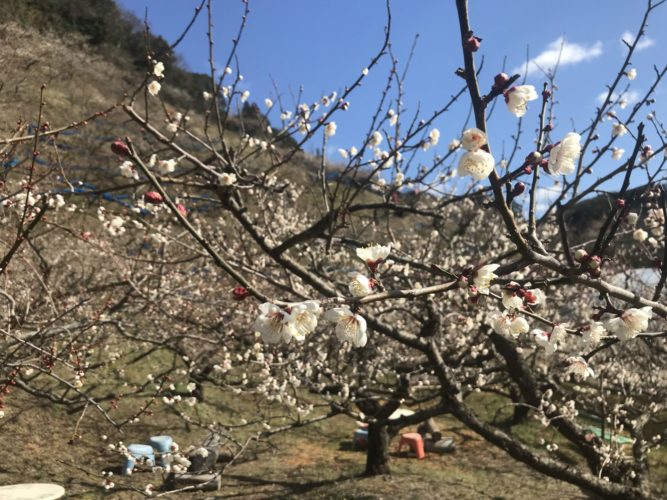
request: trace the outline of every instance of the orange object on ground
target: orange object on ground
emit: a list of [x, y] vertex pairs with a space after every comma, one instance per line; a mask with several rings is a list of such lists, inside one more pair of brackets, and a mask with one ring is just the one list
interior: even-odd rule
[[415, 453], [418, 459], [422, 459], [425, 458], [423, 438], [419, 433], [406, 433], [401, 435], [398, 448], [399, 453], [404, 445], [409, 446], [411, 450]]

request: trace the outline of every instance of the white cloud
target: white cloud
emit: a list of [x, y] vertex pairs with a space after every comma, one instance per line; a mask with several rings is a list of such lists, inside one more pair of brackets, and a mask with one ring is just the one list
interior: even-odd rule
[[563, 37], [559, 37], [548, 45], [546, 49], [537, 56], [526, 63], [513, 69], [512, 73], [517, 73], [531, 75], [540, 72], [552, 72], [558, 64], [559, 67], [577, 64], [598, 57], [602, 54], [603, 42], [597, 41], [592, 45], [588, 46], [567, 42]]
[[[655, 45], [655, 41], [652, 39], [645, 36], [637, 43], [635, 50], [638, 51], [643, 50], [652, 46]], [[632, 44], [635, 40], [635, 36], [629, 31], [625, 31], [620, 38], [621, 44], [625, 47], [624, 41], [628, 43], [628, 44]]]
[[[638, 102], [640, 97], [640, 93], [635, 90], [629, 90], [629, 91], [622, 93], [621, 96], [623, 98], [627, 101], [627, 105], [632, 105]], [[604, 91], [597, 95], [596, 101], [600, 104], [603, 104], [607, 96], [608, 91]], [[611, 100], [613, 103], [619, 99], [619, 95], [616, 93], [612, 93]]]

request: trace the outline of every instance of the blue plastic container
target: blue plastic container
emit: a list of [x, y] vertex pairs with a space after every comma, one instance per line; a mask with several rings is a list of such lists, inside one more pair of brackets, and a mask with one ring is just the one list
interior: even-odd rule
[[172, 437], [167, 435], [163, 435], [159, 436], [151, 436], [148, 441], [147, 444], [153, 448], [157, 455], [157, 461], [158, 465], [163, 466], [167, 465], [166, 464], [164, 459], [164, 455], [171, 452], [173, 441]]
[[150, 463], [146, 465], [155, 465], [156, 463], [154, 451], [150, 445], [140, 444], [131, 444], [127, 446], [129, 456], [124, 457], [123, 469], [122, 471], [123, 475], [130, 475], [137, 461], [141, 460], [150, 461]]

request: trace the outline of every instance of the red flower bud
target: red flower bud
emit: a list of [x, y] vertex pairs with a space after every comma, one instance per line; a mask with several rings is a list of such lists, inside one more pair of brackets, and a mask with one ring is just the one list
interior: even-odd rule
[[179, 213], [184, 217], [188, 216], [187, 215], [187, 211], [186, 207], [182, 204], [177, 204], [176, 207]]
[[120, 156], [130, 156], [130, 151], [127, 145], [121, 140], [117, 140], [111, 143], [111, 148], [112, 152]]
[[494, 82], [493, 87], [498, 90], [503, 89], [509, 80], [509, 76], [505, 73], [498, 73], [494, 78]]
[[625, 207], [626, 203], [627, 202], [623, 199], [617, 199], [615, 203], [617, 207], [621, 208]]
[[250, 294], [246, 288], [241, 286], [237, 286], [239, 287], [234, 287], [232, 290], [233, 299], [239, 301], [241, 301], [250, 296]]
[[529, 165], [523, 168], [523, 172], [526, 174], [531, 174], [532, 172], [532, 167]]
[[550, 98], [552, 94], [551, 90], [547, 89], [544, 89], [542, 93], [543, 98], [546, 99]]
[[153, 191], [149, 191], [144, 194], [144, 200], [146, 203], [153, 204], [160, 204], [164, 202], [164, 199], [160, 193]]
[[531, 292], [529, 291], [525, 291], [523, 295], [524, 300], [529, 304], [533, 304], [537, 303], [537, 296]]
[[525, 184], [522, 182], [517, 182], [513, 187], [511, 191], [512, 198], [518, 196], [524, 192], [525, 188]]

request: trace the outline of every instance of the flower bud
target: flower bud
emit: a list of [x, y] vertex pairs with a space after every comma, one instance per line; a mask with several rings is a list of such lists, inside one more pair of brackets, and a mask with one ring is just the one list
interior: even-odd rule
[[595, 270], [599, 269], [601, 264], [601, 259], [600, 257], [596, 255], [592, 255], [589, 260], [588, 263], [589, 268]]
[[471, 34], [464, 42], [464, 45], [465, 49], [471, 52], [476, 52], [479, 48], [481, 43], [481, 39]]
[[525, 188], [525, 184], [522, 182], [518, 182], [516, 183], [515, 183], [511, 191], [512, 198], [518, 196], [524, 192]]
[[237, 286], [239, 287], [234, 287], [232, 290], [233, 299], [237, 301], [241, 301], [250, 296], [250, 294], [246, 288], [241, 286]]
[[494, 77], [494, 81], [493, 88], [499, 90], [503, 89], [509, 80], [509, 76], [505, 73], [499, 73]]
[[623, 199], [617, 199], [615, 202], [615, 203], [618, 208], [622, 208], [626, 206], [626, 201]]
[[144, 200], [146, 203], [153, 204], [160, 204], [164, 202], [164, 200], [163, 196], [159, 193], [155, 191], [149, 191], [144, 194]]
[[111, 149], [113, 153], [122, 156], [130, 156], [130, 151], [127, 145], [121, 140], [116, 140], [111, 143]]

